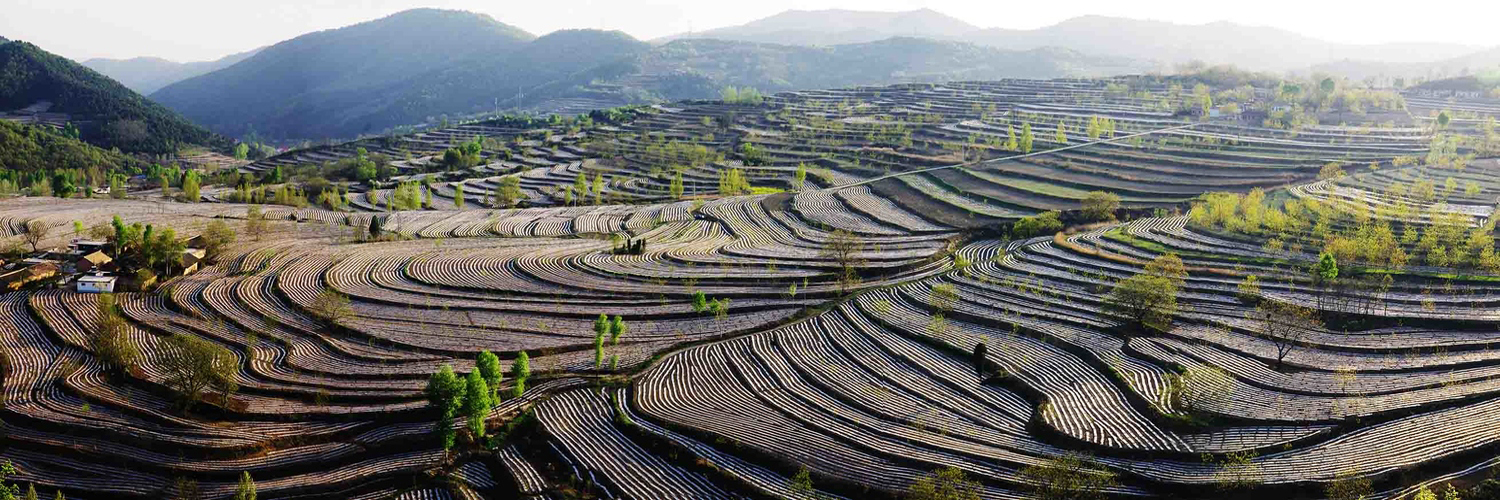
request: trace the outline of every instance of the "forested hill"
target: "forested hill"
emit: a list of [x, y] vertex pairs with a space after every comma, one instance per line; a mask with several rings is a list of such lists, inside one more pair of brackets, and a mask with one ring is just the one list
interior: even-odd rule
[[123, 152], [163, 154], [176, 152], [179, 145], [194, 144], [223, 148], [228, 147], [228, 141], [189, 121], [173, 111], [134, 92], [115, 81], [66, 58], [55, 55], [24, 41], [0, 44], [0, 110], [16, 110], [43, 101], [52, 102], [50, 112], [65, 113], [81, 128], [83, 140], [107, 148], [118, 148]]
[[[415, 85], [417, 76], [451, 67], [480, 54], [506, 54], [534, 39], [533, 35], [482, 14], [432, 9], [415, 9], [352, 26], [307, 34], [275, 44], [230, 67], [171, 84], [152, 94], [152, 98], [223, 134], [240, 137], [253, 131], [262, 136], [276, 138], [311, 138], [359, 133], [368, 126], [376, 130], [390, 124], [360, 123], [352, 120], [377, 111], [382, 103], [377, 100], [393, 91]], [[516, 92], [513, 87], [503, 90], [507, 96]]]
[[105, 173], [127, 171], [129, 166], [139, 167], [142, 163], [133, 157], [103, 149], [69, 137], [66, 133], [45, 127], [25, 125], [8, 121], [0, 120], [0, 178], [4, 178], [16, 171], [28, 173], [49, 170], [92, 170]]

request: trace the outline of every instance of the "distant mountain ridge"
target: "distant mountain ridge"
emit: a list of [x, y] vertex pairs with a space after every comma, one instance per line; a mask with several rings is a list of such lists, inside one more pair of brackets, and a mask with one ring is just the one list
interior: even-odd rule
[[163, 154], [176, 152], [178, 147], [187, 144], [227, 147], [228, 141], [190, 122], [171, 110], [132, 91], [114, 80], [66, 58], [52, 54], [30, 43], [14, 41], [0, 44], [0, 110], [22, 109], [42, 101], [52, 102], [50, 112], [65, 113], [82, 128], [84, 141], [106, 148], [118, 148], [124, 152]]
[[165, 86], [173, 83], [230, 66], [250, 57], [259, 52], [262, 48], [229, 55], [216, 60], [181, 63], [155, 57], [140, 57], [125, 59], [94, 58], [82, 61], [83, 65], [110, 77], [141, 94], [148, 95]]
[[1122, 57], [1154, 62], [1160, 69], [1195, 60], [1213, 64], [1232, 64], [1248, 69], [1267, 71], [1292, 70], [1343, 59], [1380, 59], [1393, 62], [1425, 62], [1457, 57], [1479, 49], [1473, 46], [1439, 43], [1396, 43], [1364, 45], [1334, 43], [1276, 28], [1247, 26], [1223, 21], [1197, 25], [1101, 16], [1081, 16], [1037, 29], [978, 28], [960, 20], [926, 9], [893, 13], [832, 10], [818, 11], [789, 11], [741, 25], [667, 37], [662, 40], [689, 38], [717, 38], [730, 40], [807, 45], [824, 45], [852, 40], [867, 41], [889, 36], [912, 36], [968, 42], [1008, 50], [1027, 50], [1045, 47], [1065, 48], [1096, 56]]
[[652, 41], [660, 43], [687, 38], [713, 39], [794, 45], [825, 46], [872, 42], [894, 37], [915, 37], [951, 39], [956, 35], [979, 30], [977, 26], [929, 9], [900, 12], [884, 12], [833, 9], [829, 10], [791, 10], [741, 25], [666, 37]]
[[[820, 47], [716, 40], [681, 40], [655, 46], [618, 31], [563, 30], [538, 38], [478, 13], [418, 9], [347, 27], [305, 35], [273, 45], [233, 66], [166, 86], [151, 97], [222, 134], [241, 137], [251, 131], [271, 140], [319, 139], [381, 133], [393, 127], [432, 122], [445, 115], [469, 115], [501, 110], [525, 109], [540, 112], [583, 112], [600, 107], [695, 98], [716, 98], [722, 86], [755, 86], [764, 92], [900, 82], [1027, 77], [1095, 76], [1143, 70], [1128, 59], [1094, 57], [1063, 49], [1008, 51], [961, 42], [905, 37]], [[901, 27], [912, 23], [886, 20]]]

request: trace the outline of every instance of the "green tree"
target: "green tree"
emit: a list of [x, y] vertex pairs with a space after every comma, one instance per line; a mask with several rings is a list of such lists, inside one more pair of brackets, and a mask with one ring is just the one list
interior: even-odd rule
[[1363, 500], [1376, 492], [1369, 477], [1356, 476], [1352, 471], [1343, 471], [1335, 475], [1333, 480], [1323, 487], [1323, 494], [1328, 495], [1328, 500]]
[[1019, 150], [1024, 154], [1032, 153], [1034, 138], [1031, 127], [1029, 123], [1023, 123], [1022, 131], [1019, 143]]
[[11, 461], [7, 460], [0, 464], [0, 500], [15, 500], [20, 496], [19, 485], [7, 483], [10, 476], [14, 476], [17, 472]]
[[525, 386], [531, 372], [529, 364], [529, 355], [524, 351], [520, 351], [512, 367], [512, 377], [515, 381], [511, 397], [518, 398], [524, 395]]
[[239, 143], [234, 147], [233, 158], [241, 160], [246, 160], [248, 156], [249, 150], [248, 144], [243, 143]]
[[574, 180], [573, 189], [581, 203], [582, 203], [583, 198], [587, 196], [589, 192], [589, 185], [585, 173], [580, 171]]
[[982, 487], [978, 481], [968, 480], [964, 472], [956, 467], [947, 467], [928, 474], [918, 479], [908, 487], [905, 498], [909, 500], [979, 500]]
[[1017, 238], [1028, 238], [1052, 234], [1062, 230], [1062, 224], [1059, 218], [1059, 213], [1055, 211], [1050, 211], [1023, 218], [1014, 224], [1012, 230], [1013, 236]]
[[220, 219], [214, 219], [207, 224], [203, 232], [204, 248], [207, 258], [211, 259], [215, 259], [222, 254], [225, 249], [236, 241], [237, 237], [234, 231], [227, 223]]
[[1320, 255], [1319, 261], [1314, 270], [1314, 281], [1320, 285], [1325, 285], [1330, 284], [1336, 280], [1339, 274], [1338, 264], [1334, 256], [1330, 253], [1325, 252]]
[[603, 329], [596, 328], [596, 334], [594, 338], [595, 365], [596, 369], [602, 368], [604, 357], [604, 351], [605, 335], [608, 329], [607, 323]]
[[1044, 464], [1028, 466], [1020, 472], [1039, 500], [1097, 500], [1106, 498], [1105, 491], [1116, 485], [1115, 475], [1093, 463], [1087, 456], [1076, 454], [1067, 454], [1049, 458]]
[[107, 369], [124, 372], [135, 366], [140, 356], [139, 348], [130, 340], [128, 323], [122, 317], [116, 304], [115, 295], [106, 293], [98, 296], [96, 306], [98, 311], [95, 328], [89, 332], [90, 347]]
[[1106, 310], [1126, 316], [1132, 324], [1139, 328], [1161, 331], [1167, 331], [1177, 310], [1176, 296], [1178, 285], [1170, 278], [1143, 273], [1139, 273], [1118, 283], [1105, 298], [1103, 305]]
[[244, 471], [240, 476], [235, 495], [233, 500], [256, 500], [257, 496], [256, 486], [248, 471]]
[[39, 500], [38, 495], [36, 491], [34, 483], [29, 483], [25, 496], [25, 500]]
[[1057, 125], [1055, 134], [1054, 139], [1056, 143], [1063, 144], [1068, 144], [1068, 138], [1063, 124], [1060, 120]]
[[354, 315], [349, 297], [331, 288], [325, 287], [314, 299], [310, 309], [313, 315], [329, 325], [333, 325], [348, 319]]
[[807, 174], [807, 168], [805, 163], [799, 161], [794, 177], [793, 185], [795, 190], [799, 191], [803, 190]]
[[455, 183], [453, 186], [454, 192], [453, 203], [455, 208], [461, 210], [464, 208], [464, 184], [460, 183]]
[[628, 326], [620, 315], [616, 315], [611, 322], [609, 329], [611, 344], [618, 344], [619, 338], [623, 336], [628, 330]]
[[684, 193], [683, 177], [681, 172], [676, 172], [671, 181], [669, 188], [670, 194], [673, 199], [680, 199]]
[[259, 205], [252, 205], [247, 209], [246, 222], [246, 231], [254, 240], [259, 241], [267, 229], [267, 222]]
[[191, 175], [190, 171], [189, 174], [184, 176], [182, 183], [183, 194], [184, 200], [191, 203], [195, 203], [201, 200], [200, 185], [196, 175]]
[[484, 380], [487, 386], [490, 390], [490, 397], [492, 402], [499, 403], [499, 391], [504, 378], [503, 368], [498, 356], [487, 350], [481, 350], [476, 359], [476, 369]]
[[1117, 194], [1101, 191], [1091, 191], [1081, 202], [1083, 215], [1087, 220], [1096, 221], [1107, 221], [1115, 219], [1115, 212], [1120, 207], [1121, 199]]
[[803, 499], [814, 499], [816, 495], [816, 491], [811, 477], [810, 472], [806, 466], [801, 466], [796, 475], [789, 479], [787, 488], [791, 494], [791, 498], [802, 500]]
[[167, 337], [160, 366], [165, 375], [166, 385], [179, 393], [181, 406], [186, 409], [201, 400], [203, 392], [211, 388], [218, 389], [221, 395], [221, 403], [227, 405], [231, 394], [238, 389], [236, 377], [239, 370], [239, 359], [227, 348], [195, 336], [180, 333]]
[[601, 173], [595, 173], [592, 184], [592, 192], [594, 196], [594, 202], [597, 206], [603, 204], [603, 194], [605, 187], [605, 182]]
[[444, 365], [430, 377], [425, 391], [430, 405], [438, 410], [440, 416], [435, 424], [434, 432], [439, 438], [444, 450], [451, 450], [454, 444], [455, 436], [453, 429], [452, 422], [462, 407], [465, 394], [465, 381], [457, 376], [449, 365]]
[[465, 394], [463, 401], [462, 410], [467, 419], [469, 430], [476, 440], [485, 436], [485, 427], [486, 419], [490, 410], [494, 405], [490, 397], [490, 390], [478, 370], [469, 372], [465, 386]]

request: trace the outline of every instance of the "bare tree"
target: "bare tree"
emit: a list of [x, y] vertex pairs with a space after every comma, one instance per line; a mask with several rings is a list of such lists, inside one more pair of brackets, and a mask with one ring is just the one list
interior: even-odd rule
[[822, 257], [833, 261], [839, 266], [838, 277], [841, 295], [847, 293], [849, 288], [859, 283], [858, 267], [862, 262], [858, 255], [863, 249], [863, 244], [858, 238], [848, 231], [840, 229], [833, 232], [824, 245], [822, 252]]
[[27, 244], [31, 245], [33, 252], [38, 252], [39, 242], [46, 238], [50, 228], [46, 224], [39, 220], [30, 220], [25, 225], [25, 233], [23, 237]]
[[1268, 301], [1263, 301], [1251, 314], [1253, 319], [1259, 326], [1261, 334], [1275, 345], [1277, 352], [1276, 369], [1282, 369], [1285, 356], [1297, 347], [1303, 345], [1310, 334], [1322, 326], [1318, 320], [1315, 311], [1305, 307]]

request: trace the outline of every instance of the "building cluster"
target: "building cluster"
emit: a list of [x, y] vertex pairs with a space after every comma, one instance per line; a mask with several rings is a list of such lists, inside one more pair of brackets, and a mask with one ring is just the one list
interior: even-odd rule
[[[71, 288], [80, 293], [114, 293], [120, 280], [121, 269], [110, 254], [110, 243], [101, 240], [73, 239], [66, 250], [44, 250], [33, 253], [13, 262], [0, 261], [0, 291], [14, 291], [33, 284], [52, 280], [54, 287]], [[191, 274], [197, 271], [206, 255], [201, 236], [185, 240], [186, 247], [181, 254], [181, 265], [174, 268], [174, 276]]]

